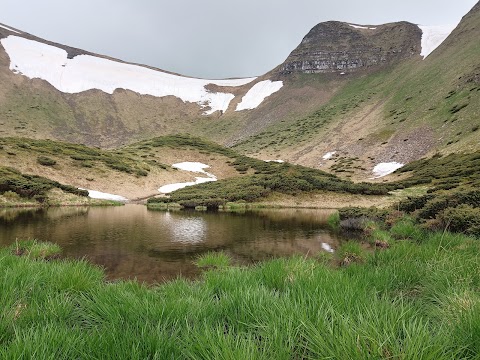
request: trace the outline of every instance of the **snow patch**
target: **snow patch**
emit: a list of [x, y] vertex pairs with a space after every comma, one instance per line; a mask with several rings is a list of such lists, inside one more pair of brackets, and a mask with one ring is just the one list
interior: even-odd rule
[[0, 40], [10, 58], [10, 70], [28, 77], [43, 79], [60, 91], [66, 93], [78, 93], [89, 90], [96, 89], [112, 94], [116, 89], [127, 89], [138, 93], [157, 97], [174, 96], [185, 102], [197, 103], [203, 108], [211, 108], [203, 113], [209, 115], [219, 110], [225, 112], [235, 96], [229, 93], [213, 92], [208, 91], [204, 86], [211, 84], [228, 87], [241, 86], [251, 82], [257, 78], [213, 80], [191, 78], [170, 74], [136, 65], [128, 64], [89, 55], [80, 55], [68, 60], [66, 51], [57, 47], [16, 36], [12, 35]]
[[191, 182], [177, 183], [165, 185], [159, 188], [158, 191], [166, 194], [186, 187], [208, 182], [216, 181], [216, 178], [208, 178], [196, 177], [194, 182]]
[[177, 163], [172, 165], [172, 167], [182, 170], [186, 171], [203, 173], [207, 174], [203, 169], [209, 168], [211, 166], [198, 162], [184, 162], [180, 163]]
[[282, 160], [264, 160], [264, 162], [270, 162], [283, 163], [286, 161]]
[[376, 27], [368, 27], [351, 24], [347, 24], [350, 26], [357, 29], [359, 29], [374, 30], [378, 28]]
[[398, 169], [404, 166], [404, 164], [396, 162], [391, 162], [387, 163], [380, 163], [375, 166], [372, 171], [375, 176], [374, 177], [374, 178], [378, 178], [383, 177], [392, 173]]
[[334, 154], [335, 156], [336, 152], [337, 151], [332, 151], [334, 152], [328, 152], [321, 158], [324, 160], [328, 160], [332, 158]]
[[166, 194], [186, 187], [208, 182], [217, 181], [216, 176], [212, 174], [205, 171], [204, 169], [208, 168], [211, 166], [198, 162], [183, 162], [181, 163], [177, 163], [172, 165], [172, 167], [182, 170], [191, 172], [200, 173], [207, 175], [209, 177], [195, 177], [195, 181], [192, 182], [176, 183], [165, 185], [159, 188], [158, 191]]
[[423, 26], [419, 25], [419, 27], [422, 31], [421, 46], [422, 50], [420, 55], [424, 56], [424, 59], [438, 47], [442, 44], [445, 39], [450, 35], [453, 30], [457, 27], [458, 23], [442, 26]]
[[241, 102], [237, 106], [236, 111], [246, 110], [255, 108], [259, 106], [263, 102], [265, 98], [280, 90], [283, 86], [283, 81], [277, 81], [265, 80], [257, 83], [243, 96]]
[[321, 247], [326, 251], [330, 253], [334, 253], [334, 250], [333, 249], [328, 243], [322, 242]]
[[0, 25], [0, 27], [15, 33], [20, 34], [21, 34], [20, 32], [15, 30], [3, 25]]
[[129, 200], [123, 196], [111, 194], [98, 191], [80, 188], [78, 189], [83, 190], [85, 190], [89, 192], [88, 196], [91, 198], [96, 199], [111, 200], [125, 202]]

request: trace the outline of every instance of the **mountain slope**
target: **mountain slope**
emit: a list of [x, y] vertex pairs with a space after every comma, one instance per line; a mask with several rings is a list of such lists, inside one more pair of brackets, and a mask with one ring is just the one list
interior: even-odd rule
[[[231, 146], [244, 153], [264, 159], [281, 158], [292, 162], [325, 169], [364, 179], [370, 177], [373, 167], [383, 162], [405, 163], [436, 151], [477, 150], [479, 132], [475, 131], [478, 102], [478, 39], [479, 7], [478, 3], [441, 46], [435, 49], [449, 33], [449, 28], [435, 29], [403, 22], [381, 25], [359, 25], [331, 21], [315, 26], [282, 64], [265, 75], [252, 79], [212, 80], [195, 79], [140, 65], [132, 64], [46, 41], [6, 26], [0, 26], [0, 135], [42, 139], [49, 138], [110, 148], [161, 135], [184, 133], [202, 137]], [[335, 153], [331, 159], [322, 160], [327, 153]]]
[[[343, 86], [329, 102], [306, 117], [294, 119], [288, 122], [274, 124], [264, 132], [238, 145], [237, 149], [259, 157], [273, 155], [309, 166], [323, 168], [364, 178], [371, 175], [371, 170], [377, 163], [394, 162], [405, 163], [437, 151], [449, 152], [473, 151], [479, 148], [479, 125], [480, 93], [479, 89], [480, 49], [478, 42], [480, 35], [480, 8], [477, 4], [450, 35], [436, 50], [423, 60], [421, 56], [415, 56], [396, 64], [387, 65], [377, 71], [358, 71], [350, 75], [350, 81]], [[332, 159], [324, 160], [323, 156], [331, 151], [336, 153]]]
[[[117, 146], [129, 141], [147, 138], [152, 135], [161, 135], [179, 132], [188, 132], [204, 135], [221, 142], [233, 143], [259, 132], [266, 126], [279, 119], [305, 115], [328, 100], [345, 79], [327, 78], [319, 82], [314, 79], [299, 79], [273, 71], [259, 78], [228, 80], [212, 80], [194, 79], [152, 68], [124, 62], [44, 40], [23, 32], [2, 26], [0, 30], [0, 40], [4, 51], [0, 51], [0, 79], [4, 85], [0, 98], [1, 131], [6, 135], [19, 135], [41, 138], [47, 137], [105, 147]], [[348, 27], [353, 35], [364, 39], [363, 30], [340, 23], [335, 23], [337, 27]], [[394, 37], [385, 35], [385, 31], [380, 29], [376, 33], [393, 41]], [[336, 39], [342, 38], [343, 34], [335, 34]], [[396, 27], [406, 27], [402, 23]]]

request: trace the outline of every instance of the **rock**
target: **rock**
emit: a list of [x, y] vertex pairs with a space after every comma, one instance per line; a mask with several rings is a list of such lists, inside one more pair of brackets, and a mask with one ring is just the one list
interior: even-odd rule
[[354, 71], [365, 68], [380, 66], [404, 59], [420, 55], [421, 49], [421, 40], [422, 32], [418, 26], [407, 22], [401, 22], [363, 28], [354, 27], [346, 23], [334, 21], [317, 24], [304, 38], [299, 46], [294, 50], [280, 67], [280, 73], [284, 75], [297, 72], [304, 73], [320, 73]]

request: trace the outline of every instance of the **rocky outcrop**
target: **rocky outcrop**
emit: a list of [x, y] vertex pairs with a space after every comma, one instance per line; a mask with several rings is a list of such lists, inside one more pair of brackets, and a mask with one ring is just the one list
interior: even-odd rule
[[419, 55], [421, 51], [421, 40], [422, 32], [418, 26], [407, 22], [394, 23], [376, 26], [360, 26], [334, 21], [329, 21], [315, 26], [304, 38], [299, 46], [294, 50], [280, 67], [280, 73], [285, 74], [298, 72], [305, 73], [317, 73], [351, 71], [375, 66], [379, 66], [403, 59]]

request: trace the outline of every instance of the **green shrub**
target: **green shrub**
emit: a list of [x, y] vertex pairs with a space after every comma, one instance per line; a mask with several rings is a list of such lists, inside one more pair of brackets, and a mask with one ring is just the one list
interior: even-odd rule
[[466, 204], [462, 204], [457, 207], [452, 207], [446, 208], [440, 215], [439, 213], [439, 218], [443, 225], [451, 231], [456, 232], [460, 232], [472, 235], [480, 236], [480, 208], [475, 208], [471, 206]]
[[46, 198], [46, 192], [54, 188], [58, 188], [66, 192], [81, 196], [88, 196], [88, 192], [69, 185], [65, 185], [55, 181], [39, 176], [22, 174], [14, 169], [6, 167], [0, 167], [0, 193], [4, 193], [10, 191], [16, 193], [22, 197], [36, 199], [40, 202], [44, 202]]
[[373, 221], [385, 222], [386, 219], [389, 212], [388, 210], [379, 209], [374, 207], [367, 208], [353, 207], [348, 207], [339, 209], [339, 216], [340, 220], [343, 220], [355, 218], [362, 218], [367, 219]]
[[37, 162], [42, 165], [45, 166], [52, 166], [57, 164], [57, 162], [55, 160], [45, 156], [41, 156], [37, 157]]
[[428, 200], [432, 199], [434, 195], [424, 195], [426, 196], [414, 197], [408, 197], [407, 199], [400, 201], [397, 205], [398, 210], [403, 211], [410, 213], [415, 211], [424, 207]]

